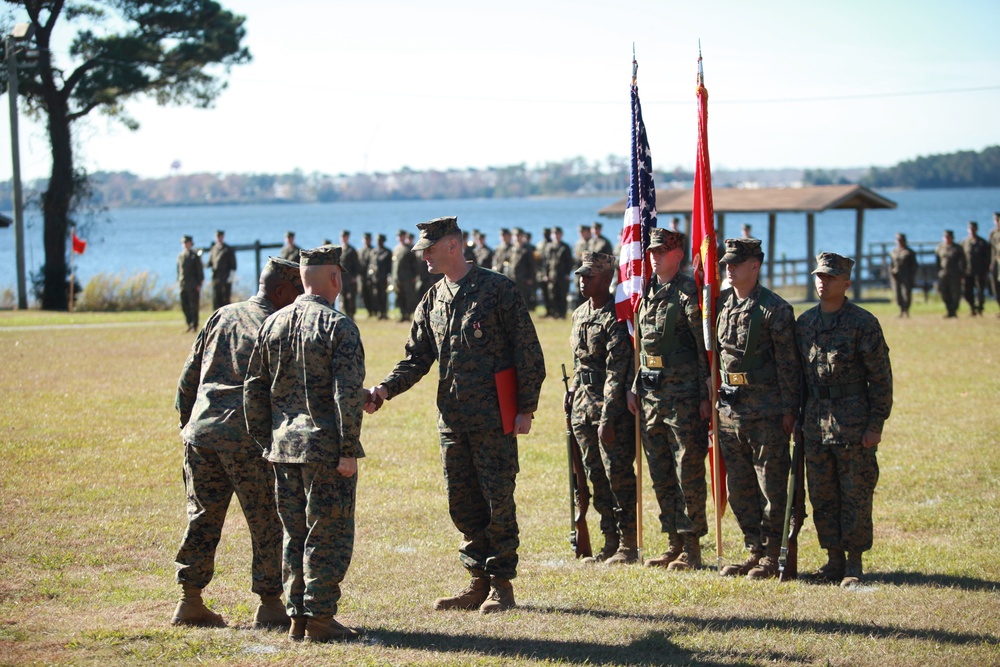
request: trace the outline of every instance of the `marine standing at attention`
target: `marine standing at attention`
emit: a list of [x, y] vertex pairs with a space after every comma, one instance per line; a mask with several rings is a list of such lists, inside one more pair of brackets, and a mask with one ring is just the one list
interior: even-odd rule
[[817, 258], [817, 268], [813, 271], [820, 303], [802, 314], [796, 322], [796, 339], [804, 370], [806, 403], [803, 424], [808, 489], [820, 546], [828, 552], [828, 562], [815, 574], [818, 578], [848, 586], [860, 581], [863, 573], [862, 553], [871, 549], [873, 540], [872, 514], [873, 496], [879, 473], [876, 455], [884, 424], [890, 413], [892, 402], [892, 375], [888, 348], [877, 317], [847, 300], [853, 260], [833, 253], [821, 253]]
[[[438, 362], [439, 374], [437, 400], [441, 453], [451, 518], [463, 536], [458, 557], [471, 576], [470, 586], [455, 596], [436, 599], [434, 609], [479, 609], [483, 613], [503, 611], [516, 606], [511, 581], [516, 575], [519, 542], [514, 493], [518, 464], [517, 436], [529, 433], [545, 372], [543, 353], [524, 301], [513, 282], [494, 272], [466, 263], [456, 217], [444, 217], [417, 225], [421, 233], [415, 248], [421, 251], [431, 273], [445, 276], [433, 285], [417, 307], [405, 347], [405, 356], [372, 392], [375, 402], [365, 409], [372, 413], [386, 399], [390, 399], [408, 390]], [[504, 428], [495, 375], [514, 368], [514, 394], [506, 404], [516, 411], [511, 431]]]
[[359, 286], [358, 281], [361, 274], [361, 264], [358, 252], [349, 242], [350, 236], [350, 231], [345, 229], [341, 233], [340, 239], [342, 248], [341, 263], [346, 273], [342, 274], [344, 284], [340, 297], [342, 310], [350, 319], [355, 319]]
[[636, 529], [635, 420], [626, 407], [625, 394], [633, 379], [633, 347], [626, 323], [617, 321], [614, 303], [609, 287], [617, 264], [613, 255], [587, 252], [583, 253], [582, 266], [574, 272], [579, 276], [580, 292], [587, 300], [573, 312], [570, 342], [574, 366], [573, 378], [569, 391], [564, 397], [564, 407], [571, 416], [573, 434], [580, 447], [584, 466], [593, 491], [593, 504], [600, 516], [600, 529], [604, 536], [604, 545], [599, 553], [584, 561], [617, 563], [636, 562]]
[[216, 230], [216, 242], [210, 247], [208, 267], [212, 269], [213, 307], [215, 311], [231, 302], [232, 277], [237, 267], [236, 255], [234, 249], [225, 242], [224, 238], [225, 234], [224, 230]]
[[177, 275], [181, 307], [185, 317], [188, 332], [197, 331], [200, 305], [200, 293], [204, 278], [204, 269], [199, 255], [193, 248], [193, 237], [185, 234], [182, 238], [182, 250], [177, 257]]
[[400, 322], [409, 321], [416, 306], [416, 282], [418, 274], [417, 265], [417, 259], [408, 242], [409, 236], [408, 232], [401, 229], [397, 235], [398, 242], [392, 252], [391, 276], [393, 287], [396, 297], [396, 306], [400, 309]]
[[282, 530], [275, 504], [273, 466], [261, 456], [261, 447], [248, 435], [244, 411], [243, 383], [260, 326], [270, 314], [292, 303], [302, 290], [298, 264], [271, 257], [261, 274], [258, 293], [247, 301], [223, 306], [211, 316], [197, 338], [186, 361], [178, 383], [176, 403], [184, 446], [183, 474], [187, 497], [188, 524], [176, 558], [177, 580], [184, 590], [172, 621], [174, 625], [225, 626], [222, 617], [206, 608], [200, 593], [213, 578], [215, 554], [231, 498], [236, 493], [249, 528], [253, 553], [251, 590], [261, 597], [254, 619], [254, 627], [288, 627], [289, 621], [280, 598], [282, 590], [281, 561]]
[[286, 260], [298, 263], [300, 259], [301, 248], [295, 244], [295, 231], [288, 230], [286, 233], [286, 244], [282, 248], [280, 252], [280, 257]]
[[684, 255], [684, 234], [656, 227], [650, 232], [648, 251], [654, 275], [640, 303], [636, 319], [637, 338], [640, 349], [639, 373], [627, 395], [629, 409], [641, 417], [643, 445], [660, 512], [661, 531], [668, 535], [668, 549], [661, 555], [646, 561], [645, 566], [666, 568], [671, 571], [696, 569], [702, 566], [700, 538], [707, 534], [705, 461], [708, 450], [708, 420], [711, 415], [708, 384], [709, 372], [695, 280], [679, 271]]
[[248, 431], [274, 465], [276, 480], [275, 495], [283, 529], [283, 573], [287, 610], [292, 619], [289, 635], [291, 640], [331, 641], [355, 638], [361, 633], [336, 621], [342, 583], [353, 554], [358, 458], [365, 456], [360, 440], [363, 407], [366, 399], [364, 353], [357, 325], [332, 307], [342, 288], [341, 247], [328, 245], [301, 252], [301, 276], [305, 291], [292, 305], [276, 312], [261, 326], [243, 388]]
[[982, 315], [984, 306], [987, 281], [991, 256], [991, 251], [989, 243], [978, 235], [978, 223], [971, 220], [968, 224], [968, 235], [961, 243], [966, 262], [965, 274], [963, 280], [964, 295], [973, 316]]
[[912, 291], [915, 285], [918, 266], [916, 254], [909, 248], [905, 234], [897, 232], [896, 239], [897, 246], [890, 253], [890, 277], [894, 290], [897, 304], [900, 310], [899, 317], [909, 317], [909, 311], [912, 301]]
[[935, 250], [938, 268], [938, 288], [946, 308], [946, 318], [956, 318], [962, 295], [962, 281], [965, 273], [967, 260], [961, 246], [954, 243], [954, 234], [952, 230], [944, 230], [942, 241]]
[[721, 383], [719, 398], [719, 438], [727, 475], [728, 497], [750, 553], [744, 563], [727, 565], [721, 572], [724, 576], [746, 575], [750, 579], [777, 577], [790, 465], [789, 442], [800, 407], [801, 369], [795, 345], [795, 327], [793, 309], [788, 303], [759, 283], [759, 270], [764, 258], [760, 240], [739, 238], [725, 240], [725, 253], [722, 258], [731, 287], [721, 292], [717, 328]]

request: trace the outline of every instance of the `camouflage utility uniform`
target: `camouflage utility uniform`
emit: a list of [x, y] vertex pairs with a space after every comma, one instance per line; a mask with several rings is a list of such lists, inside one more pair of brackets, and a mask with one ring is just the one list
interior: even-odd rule
[[[570, 390], [573, 396], [571, 418], [573, 433], [580, 447], [587, 476], [593, 488], [593, 504], [600, 516], [600, 528], [608, 544], [616, 549], [619, 543], [636, 540], [636, 477], [634, 469], [635, 449], [635, 421], [626, 406], [625, 392], [631, 385], [633, 377], [633, 350], [626, 324], [617, 321], [613, 299], [596, 311], [588, 299], [573, 312], [570, 343], [574, 358], [574, 375]], [[614, 444], [608, 447], [599, 441], [598, 426], [614, 429]]]
[[342, 583], [353, 554], [357, 474], [347, 478], [336, 472], [340, 458], [363, 458], [360, 434], [363, 406], [364, 351], [357, 326], [318, 294], [299, 295], [294, 304], [275, 313], [262, 326], [251, 360], [244, 387], [248, 429], [275, 467], [277, 506], [284, 530], [283, 577], [289, 616], [335, 616]]
[[204, 269], [201, 259], [192, 247], [181, 251], [177, 259], [177, 275], [181, 306], [189, 330], [196, 330], [198, 324], [200, 304], [200, 292], [204, 279]]
[[342, 290], [340, 297], [341, 309], [349, 318], [354, 319], [357, 311], [357, 300], [359, 288], [358, 282], [361, 275], [361, 262], [358, 251], [348, 243], [344, 243], [342, 247], [341, 264], [346, 272], [342, 274]]
[[[798, 414], [800, 399], [800, 366], [796, 351], [793, 309], [788, 303], [758, 283], [745, 300], [739, 300], [732, 288], [722, 291], [717, 322], [717, 336], [720, 359], [721, 385], [719, 396], [720, 445], [726, 468], [728, 498], [744, 536], [745, 545], [753, 554], [762, 555], [765, 551], [776, 559], [782, 536], [790, 462], [789, 437], [783, 430], [783, 416]], [[747, 350], [750, 341], [755, 350]]]
[[661, 284], [654, 278], [641, 301], [636, 321], [640, 345], [640, 369], [633, 388], [641, 403], [643, 444], [658, 505], [661, 531], [671, 535], [676, 544], [677, 534], [696, 540], [707, 534], [706, 505], [707, 498], [705, 464], [708, 448], [708, 424], [699, 414], [700, 402], [709, 398], [707, 381], [709, 372], [705, 350], [696, 285], [692, 277], [678, 273], [669, 283]]
[[409, 321], [416, 306], [416, 283], [418, 272], [417, 257], [408, 245], [401, 240], [395, 247], [392, 252], [391, 276], [395, 297], [396, 305], [400, 311], [400, 321]]
[[417, 307], [405, 348], [405, 356], [382, 382], [390, 399], [410, 389], [438, 361], [439, 376], [437, 401], [442, 460], [451, 518], [464, 537], [458, 552], [464, 567], [504, 579], [515, 578], [519, 542], [514, 497], [515, 479], [519, 469], [516, 437], [503, 430], [494, 376], [497, 372], [514, 367], [517, 377], [517, 413], [534, 413], [545, 372], [542, 350], [524, 302], [513, 283], [497, 273], [475, 266], [456, 284], [444, 278], [433, 285]]
[[977, 227], [970, 229], [970, 235], [962, 240], [961, 245], [966, 261], [963, 283], [964, 296], [973, 315], [982, 314], [985, 301], [985, 295], [991, 257], [991, 249], [989, 243], [984, 239], [976, 234]]
[[895, 295], [901, 314], [908, 314], [912, 301], [912, 291], [916, 281], [918, 266], [916, 254], [912, 249], [905, 245], [901, 247], [897, 247], [890, 251], [890, 276]]
[[261, 449], [248, 433], [244, 416], [243, 381], [259, 328], [275, 308], [265, 297], [253, 296], [247, 301], [224, 306], [213, 314], [197, 337], [180, 376], [176, 398], [185, 449], [184, 460], [184, 479], [187, 495], [188, 525], [176, 558], [177, 582], [204, 589], [213, 578], [215, 554], [230, 501], [235, 491], [247, 521], [252, 543], [252, 591], [262, 596], [281, 595], [281, 526], [274, 500], [274, 474], [271, 464], [261, 457]]
[[217, 240], [210, 249], [208, 266], [213, 270], [212, 282], [213, 292], [213, 306], [216, 310], [231, 302], [231, 274], [237, 269], [237, 263], [235, 250], [223, 241]]
[[872, 500], [879, 473], [876, 457], [877, 447], [865, 448], [860, 444], [865, 430], [881, 433], [892, 405], [892, 375], [888, 349], [878, 320], [868, 312], [848, 301], [837, 312], [825, 315], [817, 305], [801, 315], [796, 322], [796, 338], [803, 365], [806, 385], [806, 405], [804, 419], [805, 456], [809, 495], [821, 548], [860, 553], [872, 547]]
[[942, 243], [937, 246], [935, 252], [939, 271], [938, 276], [938, 288], [946, 308], [948, 317], [955, 317], [962, 297], [962, 282], [966, 269], [966, 259], [965, 254], [961, 246], [955, 243], [948, 244]]

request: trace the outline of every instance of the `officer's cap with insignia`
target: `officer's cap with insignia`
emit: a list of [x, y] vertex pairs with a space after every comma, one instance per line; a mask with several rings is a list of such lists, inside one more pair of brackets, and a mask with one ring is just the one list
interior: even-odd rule
[[650, 242], [648, 248], [650, 250], [662, 247], [666, 250], [672, 250], [678, 248], [682, 248], [684, 243], [684, 234], [663, 228], [652, 228], [650, 231]]
[[461, 232], [457, 224], [457, 217], [451, 216], [437, 218], [423, 223], [416, 224], [420, 232], [420, 237], [414, 246], [413, 250], [423, 250], [433, 245], [445, 236], [453, 234], [460, 234]]
[[752, 259], [763, 261], [764, 254], [761, 248], [761, 240], [755, 239], [740, 238], [738, 239], [725, 239], [725, 253], [720, 261], [729, 264], [739, 264]]
[[587, 251], [583, 253], [581, 267], [574, 272], [577, 275], [582, 275], [586, 276], [603, 274], [612, 272], [615, 268], [615, 260], [614, 256], [604, 253], [592, 252]]
[[816, 256], [817, 267], [811, 272], [814, 274], [826, 274], [834, 276], [841, 276], [845, 275], [849, 277], [855, 261], [849, 258], [835, 253], [823, 252]]
[[299, 288], [302, 286], [300, 271], [299, 272], [300, 264], [277, 257], [269, 257], [265, 270], [277, 275], [281, 281], [286, 281]]
[[192, 242], [193, 244], [193, 237], [190, 235], [183, 235], [182, 238], [182, 242]]
[[300, 251], [300, 262], [301, 266], [312, 266], [335, 265], [340, 267], [342, 272], [346, 272], [346, 270], [341, 264], [342, 247], [333, 245], [324, 245], [316, 248]]

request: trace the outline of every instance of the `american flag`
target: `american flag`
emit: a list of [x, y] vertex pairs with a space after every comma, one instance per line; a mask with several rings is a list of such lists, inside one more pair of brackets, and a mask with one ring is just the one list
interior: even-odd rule
[[653, 178], [650, 152], [642, 116], [636, 81], [637, 64], [633, 59], [633, 75], [631, 85], [631, 103], [632, 115], [630, 183], [621, 239], [618, 283], [615, 294], [616, 313], [618, 321], [627, 320], [630, 331], [634, 337], [633, 319], [651, 273], [649, 263], [645, 256], [645, 250], [649, 245], [649, 230], [656, 226], [655, 188]]

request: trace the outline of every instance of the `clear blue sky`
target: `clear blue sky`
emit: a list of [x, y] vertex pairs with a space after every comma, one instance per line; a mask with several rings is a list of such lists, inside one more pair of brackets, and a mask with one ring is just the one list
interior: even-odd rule
[[[581, 156], [591, 161], [629, 152], [629, 83], [633, 42], [639, 64], [639, 89], [656, 168], [693, 167], [696, 137], [695, 79], [698, 42], [701, 38], [710, 103], [710, 150], [714, 168], [885, 166], [920, 155], [982, 148], [1000, 143], [1000, 3], [996, 0], [899, 0], [814, 2], [523, 0], [487, 3], [452, 0], [344, 2], [340, 0], [221, 0], [223, 5], [245, 17], [253, 63], [231, 71], [229, 87], [211, 111], [159, 106], [145, 100], [129, 106], [142, 128], [134, 133], [98, 114], [74, 127], [79, 157], [89, 170], [128, 170], [143, 176], [165, 176], [176, 159], [183, 172], [287, 172], [295, 169], [333, 173], [532, 164]], [[26, 179], [48, 172], [47, 140], [42, 126], [21, 120], [22, 169]], [[0, 179], [10, 179], [6, 99], [0, 117]]]

